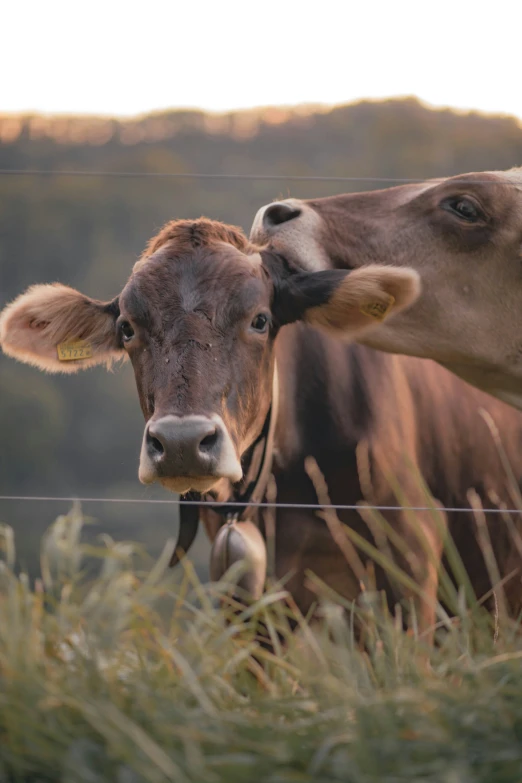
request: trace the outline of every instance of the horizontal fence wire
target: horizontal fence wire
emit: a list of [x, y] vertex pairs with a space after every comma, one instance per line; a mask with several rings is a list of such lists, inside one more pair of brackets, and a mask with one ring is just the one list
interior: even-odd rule
[[[275, 502], [236, 502], [205, 500], [168, 499], [81, 497], [0, 495], [0, 501], [56, 502], [81, 503], [120, 503], [170, 505], [187, 505], [221, 507], [284, 508], [289, 509], [316, 510], [329, 509], [345, 511], [358, 511], [362, 508], [386, 512], [399, 511], [434, 511], [443, 510], [449, 513], [472, 513], [471, 507], [406, 506], [389, 506], [368, 504], [362, 501], [362, 505], [334, 504], [283, 503]], [[488, 508], [482, 508], [483, 513], [502, 514], [522, 514], [522, 509]]]
[[[135, 178], [196, 179], [210, 180], [267, 181], [307, 181], [347, 183], [378, 183], [399, 184], [433, 182], [441, 182], [449, 177], [404, 178], [392, 177], [381, 177], [309, 175], [261, 174], [174, 172], [145, 172], [133, 171], [88, 170], [0, 169], [0, 176], [29, 176], [40, 177], [49, 176], [70, 177]], [[473, 180], [473, 184], [496, 185], [502, 185], [520, 188], [522, 183], [498, 180]], [[451, 178], [454, 183], [470, 183], [469, 179], [464, 178], [460, 179], [456, 176]]]

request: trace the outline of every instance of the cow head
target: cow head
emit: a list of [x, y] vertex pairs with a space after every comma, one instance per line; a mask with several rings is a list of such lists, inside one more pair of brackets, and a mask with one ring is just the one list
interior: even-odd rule
[[214, 491], [218, 497], [242, 478], [244, 455], [261, 431], [271, 403], [275, 340], [281, 326], [300, 320], [340, 334], [354, 334], [374, 327], [378, 321], [412, 303], [420, 289], [415, 271], [372, 266], [354, 272], [331, 270], [315, 273], [294, 272], [280, 257], [250, 244], [239, 229], [205, 219], [171, 222], [151, 241], [119, 296], [111, 302], [97, 301], [61, 284], [34, 286], [5, 308], [0, 317], [0, 344], [7, 354], [49, 372], [72, 372], [128, 356], [133, 366], [140, 402], [146, 422], [140, 458], [139, 477], [143, 483], [161, 482], [168, 489], [181, 493]]
[[420, 274], [422, 294], [411, 308], [362, 338], [365, 343], [377, 349], [434, 359], [475, 385], [522, 408], [522, 168], [504, 172], [485, 172], [403, 185], [383, 190], [306, 200], [290, 199], [273, 203], [259, 209], [250, 234], [253, 241], [269, 243], [270, 248], [301, 268], [309, 271], [331, 268], [359, 268], [369, 264], [387, 264], [413, 268]]

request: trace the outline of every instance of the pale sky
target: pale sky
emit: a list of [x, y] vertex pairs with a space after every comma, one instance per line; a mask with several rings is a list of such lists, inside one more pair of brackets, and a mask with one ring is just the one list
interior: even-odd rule
[[292, 105], [302, 103], [343, 103], [361, 99], [413, 94], [432, 105], [513, 114], [522, 118], [522, 0], [430, 0], [391, 0], [375, 2], [368, 0], [256, 0], [87, 0], [4, 0], [1, 13], [2, 41], [0, 48], [0, 110], [128, 115], [176, 107], [198, 107], [217, 111], [268, 105]]

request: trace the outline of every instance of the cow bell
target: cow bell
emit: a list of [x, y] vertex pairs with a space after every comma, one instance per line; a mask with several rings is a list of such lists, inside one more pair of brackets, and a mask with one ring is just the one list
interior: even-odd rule
[[257, 526], [252, 521], [244, 521], [230, 520], [220, 528], [212, 546], [210, 558], [210, 576], [213, 581], [218, 581], [233, 564], [245, 560], [247, 568], [236, 584], [248, 593], [255, 600], [260, 598], [263, 592], [267, 570], [267, 554], [265, 542]]

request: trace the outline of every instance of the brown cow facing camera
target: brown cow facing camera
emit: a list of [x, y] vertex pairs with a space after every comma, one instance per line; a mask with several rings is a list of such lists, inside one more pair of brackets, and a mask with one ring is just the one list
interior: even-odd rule
[[[467, 490], [473, 486], [488, 507], [491, 493], [510, 504], [507, 478], [479, 409], [484, 407], [495, 421], [518, 479], [522, 474], [522, 416], [504, 404], [472, 388], [432, 362], [385, 354], [337, 339], [339, 335], [360, 336], [409, 307], [420, 294], [418, 273], [398, 267], [366, 266], [359, 269], [302, 272], [271, 250], [250, 244], [239, 229], [204, 219], [171, 222], [151, 241], [119, 296], [111, 302], [99, 302], [62, 285], [34, 286], [4, 309], [0, 317], [0, 342], [5, 353], [49, 372], [72, 372], [119, 358], [131, 358], [145, 423], [138, 477], [201, 501], [201, 506], [182, 509], [179, 551], [189, 549], [200, 512], [212, 539], [217, 539], [213, 571], [218, 576], [227, 565], [228, 509], [214, 504], [263, 499], [269, 471], [273, 471], [279, 503], [317, 504], [318, 498], [305, 466], [305, 458], [313, 456], [326, 480], [332, 504], [354, 505], [364, 497], [357, 468], [357, 446], [366, 443], [372, 503], [388, 506], [398, 505], [390, 477], [396, 479], [411, 504], [425, 506], [427, 501], [411, 469], [412, 464], [423, 476], [434, 502], [447, 507], [467, 506]], [[280, 578], [290, 576], [287, 585], [301, 611], [307, 612], [316, 598], [305, 583], [306, 570], [314, 571], [327, 585], [350, 600], [359, 587], [347, 561], [314, 509], [277, 508], [275, 528], [275, 573]], [[398, 510], [385, 513], [390, 526], [406, 541], [406, 553], [396, 552], [399, 563], [417, 582], [426, 599], [417, 601], [418, 620], [424, 630], [433, 626], [437, 579], [436, 561], [442, 556], [443, 533], [430, 512], [409, 513]], [[491, 587], [470, 513], [444, 515], [479, 596]], [[497, 518], [492, 524], [491, 536], [503, 575], [516, 569], [505, 588], [513, 612], [522, 604], [520, 565]], [[241, 513], [246, 555], [250, 552], [256, 573], [249, 583], [258, 592], [264, 580], [263, 521], [255, 509], [243, 507]], [[357, 511], [340, 511], [340, 520], [371, 542], [374, 537]], [[377, 570], [377, 581], [393, 604], [397, 597], [384, 572]]]

